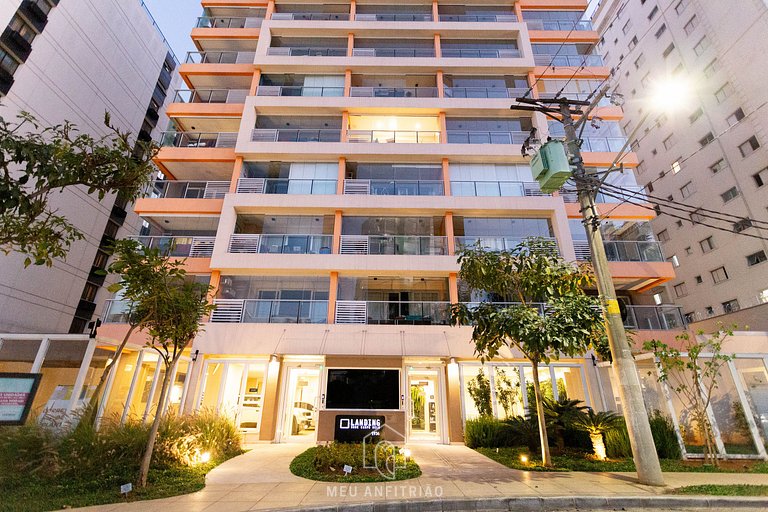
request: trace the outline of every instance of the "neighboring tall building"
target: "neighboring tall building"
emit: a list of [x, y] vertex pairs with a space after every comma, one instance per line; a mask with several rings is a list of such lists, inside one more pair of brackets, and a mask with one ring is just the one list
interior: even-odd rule
[[[157, 163], [167, 179], [156, 183], [157, 197], [139, 199], [134, 208], [148, 226], [141, 241], [163, 247], [175, 240], [175, 255], [186, 257], [188, 271], [216, 288], [216, 310], [176, 372], [169, 406], [186, 410], [209, 407], [233, 415], [249, 440], [328, 441], [358, 416], [384, 417], [387, 425], [410, 439], [461, 442], [463, 419], [478, 414], [466, 388], [482, 369], [470, 343], [471, 328], [448, 326], [448, 303], [483, 300], [485, 293], [465, 289], [457, 278], [456, 248], [479, 241], [491, 248], [511, 248], [528, 235], [555, 239], [563, 256], [571, 261], [589, 256], [575, 194], [544, 195], [533, 180], [520, 146], [535, 126], [542, 137], [563, 133], [542, 115], [509, 108], [532, 87], [534, 95], [564, 94], [584, 99], [610, 72], [591, 51], [599, 36], [582, 17], [587, 1], [548, 0], [463, 2], [452, 1], [372, 2], [288, 2], [229, 0], [203, 0], [204, 12], [191, 35], [200, 51], [189, 54], [179, 71], [190, 90], [178, 91], [168, 111], [173, 129], [165, 134]], [[665, 262], [648, 226], [654, 212], [601, 197], [599, 207], [616, 285], [636, 336], [664, 336], [683, 325], [676, 306], [654, 306], [650, 290], [674, 276], [672, 265]], [[121, 359], [110, 391], [109, 412], [151, 414], [160, 369], [155, 351], [144, 349], [138, 334]], [[540, 371], [550, 396], [568, 395], [600, 408], [616, 407], [609, 389], [602, 386], [591, 357], [561, 359]], [[624, 143], [617, 106], [599, 106], [602, 127], [585, 129], [584, 158], [591, 168], [605, 168]], [[509, 414], [524, 414], [532, 372], [520, 354], [506, 352], [486, 367], [495, 390], [510, 386], [514, 397]], [[119, 300], [109, 303], [99, 339], [122, 339], [125, 306]], [[503, 403], [493, 400], [493, 413], [504, 416]], [[631, 173], [624, 173], [622, 185], [635, 187]], [[624, 160], [630, 168], [638, 162], [631, 154]]]
[[[6, 27], [0, 36], [0, 115], [10, 121], [21, 111], [31, 112], [44, 125], [60, 124], [66, 120], [75, 123], [80, 131], [99, 137], [109, 133], [104, 124], [104, 115], [108, 110], [113, 124], [123, 131], [129, 131], [140, 139], [149, 140], [155, 132], [164, 130], [167, 121], [164, 110], [168, 91], [176, 87], [177, 62], [149, 13], [140, 1], [101, 0], [94, 2], [83, 0], [7, 0], [0, 4], [0, 25]], [[56, 261], [52, 267], [23, 267], [24, 258], [18, 254], [0, 257], [0, 332], [82, 333], [105, 298], [104, 278], [96, 271], [105, 268], [108, 257], [105, 249], [113, 239], [139, 233], [140, 221], [121, 198], [111, 195], [100, 201], [82, 189], [70, 188], [61, 193], [52, 194], [51, 207], [65, 215], [85, 236], [84, 240], [74, 243], [66, 261]]]
[[[726, 222], [670, 210], [653, 221], [654, 232], [663, 245], [665, 255], [676, 267], [677, 276], [666, 289], [672, 300], [680, 303], [691, 322], [768, 302], [768, 241], [759, 238], [768, 238], [768, 124], [768, 55], [765, 38], [768, 31], [768, 4], [761, 0], [741, 0], [725, 2], [698, 0], [603, 0], [592, 18], [601, 38], [598, 48], [608, 66], [619, 67], [615, 77], [617, 88], [626, 98], [624, 128], [628, 132], [634, 130], [648, 105], [642, 105], [654, 80], [667, 76], [689, 80], [696, 88], [687, 110], [649, 118], [635, 147], [640, 162], [635, 171], [639, 182], [653, 196], [736, 216]], [[726, 229], [720, 230], [690, 222], [688, 218]]]

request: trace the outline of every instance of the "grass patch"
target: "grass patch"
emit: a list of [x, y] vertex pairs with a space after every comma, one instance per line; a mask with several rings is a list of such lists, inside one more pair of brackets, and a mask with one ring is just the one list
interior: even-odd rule
[[[398, 467], [395, 472], [394, 478], [386, 478], [377, 469], [364, 468], [362, 444], [334, 444], [324, 446], [315, 446], [308, 449], [294, 458], [290, 465], [290, 470], [294, 475], [316, 481], [333, 482], [382, 482], [415, 478], [421, 476], [421, 471], [417, 463], [413, 460], [405, 461], [399, 454], [397, 458], [398, 466], [404, 463], [405, 467]], [[344, 464], [352, 466], [353, 470], [351, 474], [346, 476], [343, 471]], [[367, 465], [373, 465], [373, 460], [369, 460]]]
[[713, 484], [711, 485], [701, 485], [685, 486], [671, 490], [669, 494], [684, 495], [702, 495], [725, 496], [768, 496], [768, 485], [749, 485], [743, 484], [723, 485]]
[[[596, 472], [635, 472], [636, 468], [632, 459], [610, 459], [603, 461], [596, 460], [592, 455], [581, 452], [571, 451], [561, 455], [552, 454], [554, 468], [544, 467], [537, 455], [532, 455], [528, 449], [523, 447], [503, 447], [501, 448], [477, 448], [476, 451], [495, 461], [513, 469], [529, 471], [573, 471]], [[703, 464], [699, 461], [688, 461], [669, 459], [660, 459], [662, 471], [669, 472], [748, 473], [768, 473], [768, 463], [764, 462], [740, 461], [736, 464], [727, 461], [719, 468]], [[528, 462], [521, 462], [521, 456], [527, 456]]]

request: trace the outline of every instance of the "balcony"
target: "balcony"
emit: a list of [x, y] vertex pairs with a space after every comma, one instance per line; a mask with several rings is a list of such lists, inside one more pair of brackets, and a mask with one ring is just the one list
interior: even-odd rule
[[531, 197], [546, 196], [550, 195], [541, 192], [538, 182], [524, 182], [508, 181], [504, 182], [486, 181], [451, 181], [451, 195], [455, 196], [474, 197]]
[[185, 61], [188, 64], [253, 64], [255, 57], [255, 52], [241, 51], [207, 51], [203, 52], [188, 52]]
[[519, 131], [514, 131], [510, 132], [504, 131], [477, 131], [447, 130], [447, 142], [450, 144], [522, 144], [530, 134], [529, 132]]
[[[638, 186], [634, 186], [622, 185], [622, 191], [611, 192], [612, 196], [608, 196], [600, 192], [596, 193], [595, 203], [620, 203], [626, 201], [634, 201], [647, 202], [644, 187]], [[559, 192], [565, 203], [578, 203], [579, 201], [577, 192], [567, 191], [563, 189]], [[615, 195], [618, 197], [611, 197]]]
[[535, 65], [540, 66], [569, 67], [568, 66], [578, 67], [582, 66], [595, 67], [604, 66], [603, 61], [601, 56], [597, 55], [565, 55], [543, 54], [534, 54], [534, 61]]
[[444, 90], [445, 97], [452, 98], [516, 98], [523, 95], [527, 92], [527, 88], [503, 88], [481, 87], [445, 87]]
[[330, 48], [316, 47], [271, 47], [267, 49], [267, 55], [276, 56], [324, 56], [345, 57], [347, 54], [347, 47], [334, 47]]
[[630, 305], [626, 307], [626, 318], [624, 321], [624, 326], [629, 329], [642, 330], [671, 330], [686, 329], [686, 324], [680, 306], [670, 305], [648, 306]]
[[441, 236], [397, 235], [347, 235], [341, 234], [340, 253], [354, 255], [447, 255], [447, 237]]
[[336, 194], [337, 180], [309, 179], [269, 178], [239, 178], [236, 191], [237, 193], [258, 194], [288, 194], [331, 195]]
[[[619, 262], [661, 262], [665, 261], [660, 243], [655, 241], [604, 241], [605, 250], [608, 261]], [[588, 241], [584, 240], [573, 240], [577, 260], [584, 261], [589, 261], [591, 257]]]
[[301, 324], [327, 324], [328, 301], [320, 300], [273, 300], [251, 299], [214, 299], [216, 309], [211, 313], [210, 321], [214, 323], [278, 323]]
[[446, 58], [518, 58], [522, 56], [518, 49], [472, 49], [464, 48], [460, 49], [444, 48], [441, 51], [441, 57]]
[[344, 96], [344, 87], [323, 87], [301, 86], [280, 86], [260, 85], [256, 92], [256, 96], [269, 96], [274, 97], [278, 96], [315, 97], [340, 97]]
[[173, 102], [189, 104], [195, 103], [210, 104], [240, 104], [244, 103], [249, 91], [246, 89], [203, 89], [187, 90], [181, 89], [176, 91]]
[[161, 136], [160, 145], [164, 147], [193, 148], [234, 148], [236, 144], [238, 132], [221, 132], [217, 133], [211, 132], [162, 132]]
[[251, 142], [340, 142], [341, 138], [340, 130], [336, 129], [265, 129], [257, 128], [252, 131]]
[[578, 21], [556, 20], [535, 20], [525, 20], [529, 30], [558, 31], [591, 31], [594, 30], [590, 21]]
[[264, 18], [254, 17], [217, 17], [203, 16], [198, 18], [196, 26], [198, 28], [221, 28], [225, 29], [238, 28], [260, 28]]
[[430, 143], [428, 144], [440, 143], [440, 131], [408, 131], [398, 130], [394, 131], [386, 130], [350, 130], [348, 133], [348, 142], [353, 143]]
[[368, 324], [391, 325], [448, 325], [450, 318], [450, 304], [446, 302], [385, 301], [337, 301], [335, 308], [335, 324]]
[[582, 138], [581, 151], [584, 152], [616, 152], [621, 151], [627, 141], [625, 137], [590, 137]]
[[414, 14], [406, 13], [360, 13], [355, 15], [355, 21], [359, 21], [374, 22], [378, 21], [383, 22], [430, 22], [434, 20], [432, 14], [426, 13], [418, 13]]
[[390, 57], [404, 58], [427, 57], [435, 57], [435, 52], [434, 48], [353, 48], [352, 56], [357, 57]]
[[106, 301], [105, 300], [103, 312], [101, 318], [103, 323], [121, 323], [125, 324], [128, 323], [130, 316], [130, 302], [126, 300], [114, 299], [110, 299]]
[[255, 254], [331, 254], [333, 235], [311, 234], [250, 234], [234, 233], [230, 238], [228, 249], [228, 253]]
[[348, 195], [386, 195], [409, 196], [444, 196], [444, 185], [442, 181], [430, 180], [379, 180], [357, 179], [346, 179], [344, 182], [343, 194]]
[[230, 182], [226, 181], [178, 181], [160, 180], [152, 182], [151, 187], [150, 197], [155, 198], [173, 198], [196, 199], [222, 199], [229, 191]]
[[351, 87], [350, 92], [350, 97], [364, 97], [387, 98], [434, 98], [438, 97], [438, 91], [437, 87]]
[[439, 21], [444, 22], [497, 22], [512, 23], [518, 21], [516, 15], [510, 14], [489, 14], [467, 15], [460, 15], [440, 14]]
[[136, 240], [146, 247], [159, 249], [165, 255], [174, 257], [211, 258], [215, 241], [215, 236], [134, 236], [128, 238]]
[[[456, 236], [455, 241], [456, 249], [471, 248], [479, 244], [485, 251], [511, 251], [517, 247], [525, 241], [528, 237], [506, 237], [502, 236], [498, 237], [484, 236]], [[556, 238], [541, 238], [545, 241], [552, 242], [557, 248], [557, 242]]]

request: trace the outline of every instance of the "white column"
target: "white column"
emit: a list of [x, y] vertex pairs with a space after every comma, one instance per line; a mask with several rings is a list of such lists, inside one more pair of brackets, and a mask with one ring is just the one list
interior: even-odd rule
[[121, 417], [121, 424], [124, 423], [130, 410], [130, 406], [133, 396], [134, 395], [139, 373], [143, 363], [144, 350], [140, 350], [137, 356], [136, 364], [127, 395], [123, 413]]
[[153, 375], [153, 379], [150, 391], [148, 397], [147, 402], [143, 416], [141, 421], [146, 421], [151, 411], [154, 395], [157, 388], [160, 372], [162, 364], [160, 356], [156, 362], [156, 367]]
[[751, 433], [754, 444], [758, 451], [758, 454], [764, 459], [768, 459], [768, 455], [766, 452], [765, 446], [754, 418], [753, 411], [741, 382], [737, 369], [733, 360], [729, 360], [728, 365], [741, 403], [741, 405]]
[[95, 422], [96, 429], [100, 428], [100, 423], [103, 416], [107, 401], [110, 395], [112, 388], [123, 352], [115, 359], [101, 396]]
[[67, 415], [72, 412], [79, 399], [90, 365], [96, 346], [96, 340], [92, 338], [89, 338], [87, 347], [78, 373], [73, 387], [71, 396], [66, 409]]
[[50, 345], [50, 338], [46, 337], [42, 339], [42, 340], [35, 358], [31, 368], [30, 373], [39, 373], [41, 368], [48, 349]]

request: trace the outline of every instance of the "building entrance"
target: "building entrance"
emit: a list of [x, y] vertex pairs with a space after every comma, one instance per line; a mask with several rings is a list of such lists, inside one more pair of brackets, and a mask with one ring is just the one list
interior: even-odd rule
[[438, 369], [410, 368], [408, 372], [409, 403], [408, 416], [409, 440], [416, 441], [432, 441], [437, 442], [441, 441], [442, 424], [442, 413], [441, 389]]
[[319, 406], [320, 368], [309, 368], [287, 367], [286, 384], [283, 405], [281, 442], [301, 442], [314, 443], [316, 439], [316, 433], [318, 417], [317, 411]]

